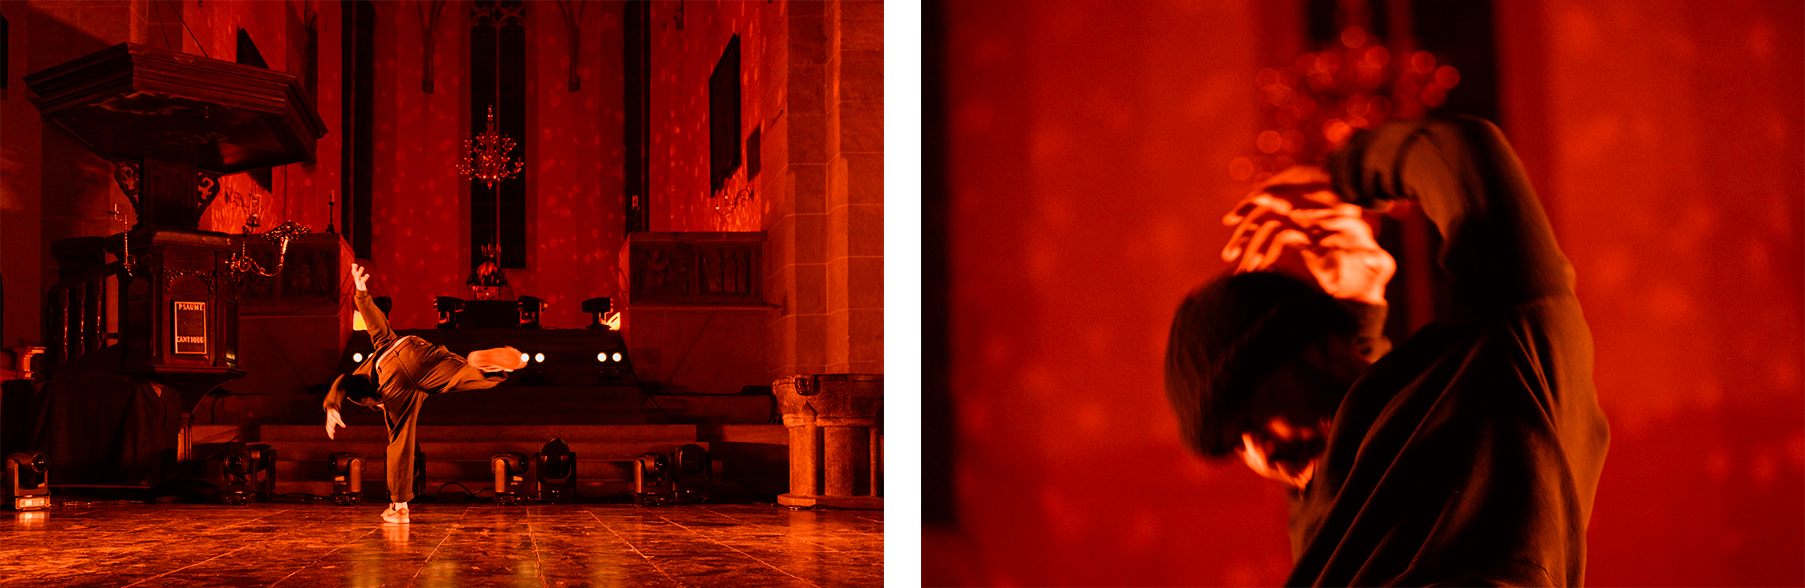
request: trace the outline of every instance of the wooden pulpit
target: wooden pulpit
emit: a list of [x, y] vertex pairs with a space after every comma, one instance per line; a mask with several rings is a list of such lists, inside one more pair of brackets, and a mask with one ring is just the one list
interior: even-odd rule
[[230, 264], [248, 236], [198, 230], [200, 215], [218, 194], [220, 175], [285, 164], [313, 161], [316, 140], [328, 130], [294, 75], [126, 42], [24, 77], [42, 117], [114, 165], [114, 179], [135, 208], [137, 224], [126, 233], [62, 242], [63, 280], [51, 288], [46, 307], [47, 363], [54, 366], [109, 346], [114, 332], [123, 351], [112, 371], [132, 378], [157, 382], [181, 391], [183, 412], [191, 412], [199, 399], [221, 383], [245, 374], [237, 368], [238, 309], [246, 272]]

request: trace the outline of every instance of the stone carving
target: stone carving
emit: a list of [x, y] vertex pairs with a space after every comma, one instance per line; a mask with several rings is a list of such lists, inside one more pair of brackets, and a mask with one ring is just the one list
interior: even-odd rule
[[762, 250], [762, 233], [636, 233], [623, 256], [628, 263], [626, 270], [628, 298], [631, 302], [694, 305], [762, 305], [760, 258]]
[[660, 249], [653, 249], [645, 253], [645, 271], [643, 285], [637, 294], [666, 295], [690, 295], [691, 268], [693, 264], [687, 259], [679, 258], [676, 251]]
[[139, 164], [132, 162], [116, 162], [114, 179], [133, 206], [136, 213], [139, 209], [138, 197], [141, 191], [141, 186], [140, 182], [141, 172]]
[[736, 296], [750, 294], [752, 290], [750, 280], [751, 251], [744, 249], [711, 248], [701, 252], [700, 257], [702, 265], [703, 282], [701, 293], [707, 295]]

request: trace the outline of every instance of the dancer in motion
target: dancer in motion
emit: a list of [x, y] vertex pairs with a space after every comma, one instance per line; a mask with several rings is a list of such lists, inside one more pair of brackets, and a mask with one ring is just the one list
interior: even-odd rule
[[375, 350], [351, 373], [338, 376], [323, 403], [328, 438], [335, 438], [335, 428], [346, 426], [339, 410], [345, 400], [383, 412], [388, 433], [386, 476], [392, 504], [381, 516], [388, 523], [409, 523], [408, 502], [412, 499], [417, 441], [416, 428], [424, 399], [439, 393], [491, 388], [506, 380], [508, 373], [525, 366], [525, 360], [516, 348], [504, 347], [473, 351], [467, 359], [413, 335], [398, 338], [366, 289], [369, 276], [360, 265], [351, 264], [356, 289], [353, 300], [366, 325]]
[[[1319, 170], [1258, 193], [1226, 220], [1243, 225], [1224, 254], [1244, 271], [1199, 288], [1181, 305], [1172, 326], [1166, 366], [1167, 393], [1188, 446], [1207, 457], [1239, 456], [1255, 472], [1287, 483], [1295, 567], [1285, 585], [1510, 585], [1575, 586], [1583, 584], [1587, 524], [1608, 443], [1608, 427], [1592, 385], [1593, 345], [1574, 290], [1574, 274], [1516, 156], [1499, 130], [1481, 119], [1395, 121], [1357, 134]], [[1387, 354], [1380, 338], [1384, 284], [1395, 266], [1378, 252], [1352, 206], [1379, 208], [1401, 199], [1419, 206], [1445, 239], [1438, 264], [1453, 280], [1451, 308]], [[1313, 283], [1270, 270], [1295, 248]]]

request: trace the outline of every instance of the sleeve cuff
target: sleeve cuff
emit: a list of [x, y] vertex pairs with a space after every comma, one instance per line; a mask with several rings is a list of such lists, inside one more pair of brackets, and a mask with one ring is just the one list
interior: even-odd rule
[[1355, 340], [1356, 349], [1370, 362], [1375, 362], [1391, 350], [1391, 343], [1384, 333], [1389, 308], [1387, 304], [1374, 304], [1352, 299], [1337, 299], [1338, 303], [1355, 319], [1358, 327]]

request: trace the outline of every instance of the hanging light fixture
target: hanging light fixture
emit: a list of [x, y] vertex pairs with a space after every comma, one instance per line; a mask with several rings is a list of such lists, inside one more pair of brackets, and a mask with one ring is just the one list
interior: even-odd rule
[[457, 171], [466, 178], [482, 180], [489, 189], [494, 190], [496, 184], [519, 173], [523, 167], [523, 162], [511, 159], [509, 155], [515, 147], [514, 140], [499, 133], [494, 106], [488, 108], [486, 130], [475, 137], [466, 141], [467, 156], [457, 166]]
[[494, 31], [494, 98], [488, 109], [485, 131], [466, 141], [467, 156], [456, 168], [459, 173], [469, 179], [481, 179], [491, 191], [499, 181], [518, 175], [524, 162], [511, 159], [510, 154], [515, 146], [514, 141], [499, 132], [495, 109], [499, 103], [500, 73], [500, 30], [510, 17], [519, 18], [519, 9], [505, 9], [498, 4], [493, 7], [478, 7], [479, 16], [487, 16]]

